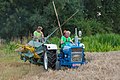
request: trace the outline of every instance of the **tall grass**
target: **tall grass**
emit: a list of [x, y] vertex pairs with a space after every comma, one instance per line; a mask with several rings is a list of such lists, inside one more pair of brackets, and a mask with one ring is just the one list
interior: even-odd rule
[[57, 44], [59, 47], [60, 43], [60, 38], [56, 37], [53, 37], [49, 39], [49, 42], [53, 44]]
[[[90, 52], [100, 52], [115, 51], [120, 50], [120, 35], [112, 33], [110, 34], [97, 34], [92, 36], [88, 36], [82, 37], [82, 38], [81, 42], [85, 44], [85, 51]], [[51, 41], [49, 42], [54, 43], [58, 45], [60, 44], [60, 38], [56, 37], [54, 37], [49, 40]]]
[[3, 44], [0, 46], [0, 52], [7, 54], [14, 53], [15, 53], [15, 49], [18, 47], [16, 42], [11, 41], [11, 42]]
[[111, 33], [112, 34], [95, 34], [97, 35], [87, 37], [87, 36], [82, 39], [84, 40], [82, 40], [85, 45], [86, 46], [85, 51], [92, 52], [100, 52], [113, 51], [120, 50], [120, 35]]
[[[90, 52], [100, 52], [115, 51], [120, 50], [120, 35], [119, 34], [115, 34], [111, 33], [112, 34], [97, 34], [93, 36], [86, 36], [82, 38], [81, 42], [85, 44], [85, 51]], [[12, 41], [10, 42], [0, 46], [0, 53], [7, 53], [5, 54], [15, 53], [14, 50], [18, 47], [16, 42]], [[57, 44], [59, 48], [60, 42], [60, 38], [57, 37], [53, 37], [49, 39], [49, 42], [55, 44]]]
[[3, 44], [0, 45], [0, 64], [2, 62], [6, 63], [13, 62], [20, 61], [19, 59], [19, 55], [18, 55], [16, 51], [15, 53], [15, 49], [17, 48], [17, 43], [11, 41], [11, 42]]

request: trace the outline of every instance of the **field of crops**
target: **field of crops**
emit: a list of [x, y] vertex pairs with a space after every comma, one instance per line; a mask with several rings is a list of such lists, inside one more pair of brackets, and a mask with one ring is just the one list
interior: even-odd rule
[[[120, 35], [119, 34], [115, 34], [111, 33], [112, 34], [99, 34], [88, 36], [82, 37], [82, 38], [81, 42], [85, 44], [85, 51], [88, 52], [100, 52], [115, 51], [120, 50]], [[60, 38], [56, 37], [54, 37], [49, 40], [51, 41], [49, 42], [54, 43], [58, 45], [60, 44], [59, 41], [60, 43]], [[72, 38], [74, 38], [73, 36]]]
[[88, 52], [100, 52], [113, 51], [120, 50], [120, 35], [116, 34], [97, 34], [93, 36], [91, 36], [87, 37], [89, 36], [83, 37], [83, 40], [82, 40], [86, 47], [85, 51], [86, 50]]

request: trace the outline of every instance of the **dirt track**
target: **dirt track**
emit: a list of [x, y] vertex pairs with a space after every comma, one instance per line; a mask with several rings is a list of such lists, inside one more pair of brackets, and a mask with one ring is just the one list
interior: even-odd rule
[[43, 66], [37, 66], [29, 63], [21, 62], [21, 60], [15, 57], [19, 55], [14, 55], [10, 57], [5, 56], [1, 56], [0, 59], [0, 80], [120, 80], [120, 51], [116, 51], [114, 52], [110, 52], [104, 53], [106, 52], [94, 53], [86, 53], [86, 58], [88, 62], [86, 65], [83, 65], [81, 66], [77, 69], [65, 69], [57, 71], [50, 70], [50, 69], [46, 72], [43, 68]]
[[[118, 52], [114, 52], [100, 53], [86, 53], [86, 57], [88, 61], [88, 64], [80, 66], [78, 69], [69, 69], [57, 71], [50, 70], [46, 72], [46, 70], [45, 72], [42, 67], [43, 66], [39, 67], [37, 65], [36, 70], [34, 64], [33, 66], [32, 64], [33, 67], [32, 67], [30, 72], [25, 76], [20, 79], [21, 80], [120, 80], [120, 51], [116, 51]], [[33, 70], [34, 68], [35, 70]]]

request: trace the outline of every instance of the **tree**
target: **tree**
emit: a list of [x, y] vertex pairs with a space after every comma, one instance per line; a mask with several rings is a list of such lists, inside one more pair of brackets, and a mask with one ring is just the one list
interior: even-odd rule
[[[77, 10], [79, 10], [79, 12], [68, 22], [62, 27], [63, 31], [65, 29], [69, 30], [73, 33], [74, 32], [74, 28], [76, 27], [80, 29], [84, 32], [85, 35], [93, 35], [97, 33], [107, 33], [111, 32], [116, 33], [120, 33], [120, 22], [119, 24], [120, 18], [120, 1], [118, 0], [57, 0], [53, 1], [55, 2], [58, 14], [61, 24]], [[55, 14], [52, 3], [53, 0], [0, 0], [0, 29], [0, 37], [1, 37], [5, 39], [9, 39], [22, 36], [27, 36], [35, 30], [38, 25], [43, 26], [43, 31], [45, 35], [46, 36], [51, 33], [54, 29], [58, 27], [58, 26]], [[59, 30], [55, 35], [60, 36]]]

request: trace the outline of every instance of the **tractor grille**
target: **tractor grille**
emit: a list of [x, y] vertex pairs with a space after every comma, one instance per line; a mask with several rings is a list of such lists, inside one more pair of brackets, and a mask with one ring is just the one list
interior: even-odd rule
[[82, 59], [82, 48], [73, 48], [71, 54], [71, 61], [74, 62], [80, 62]]
[[72, 48], [72, 52], [82, 52], [82, 48]]

